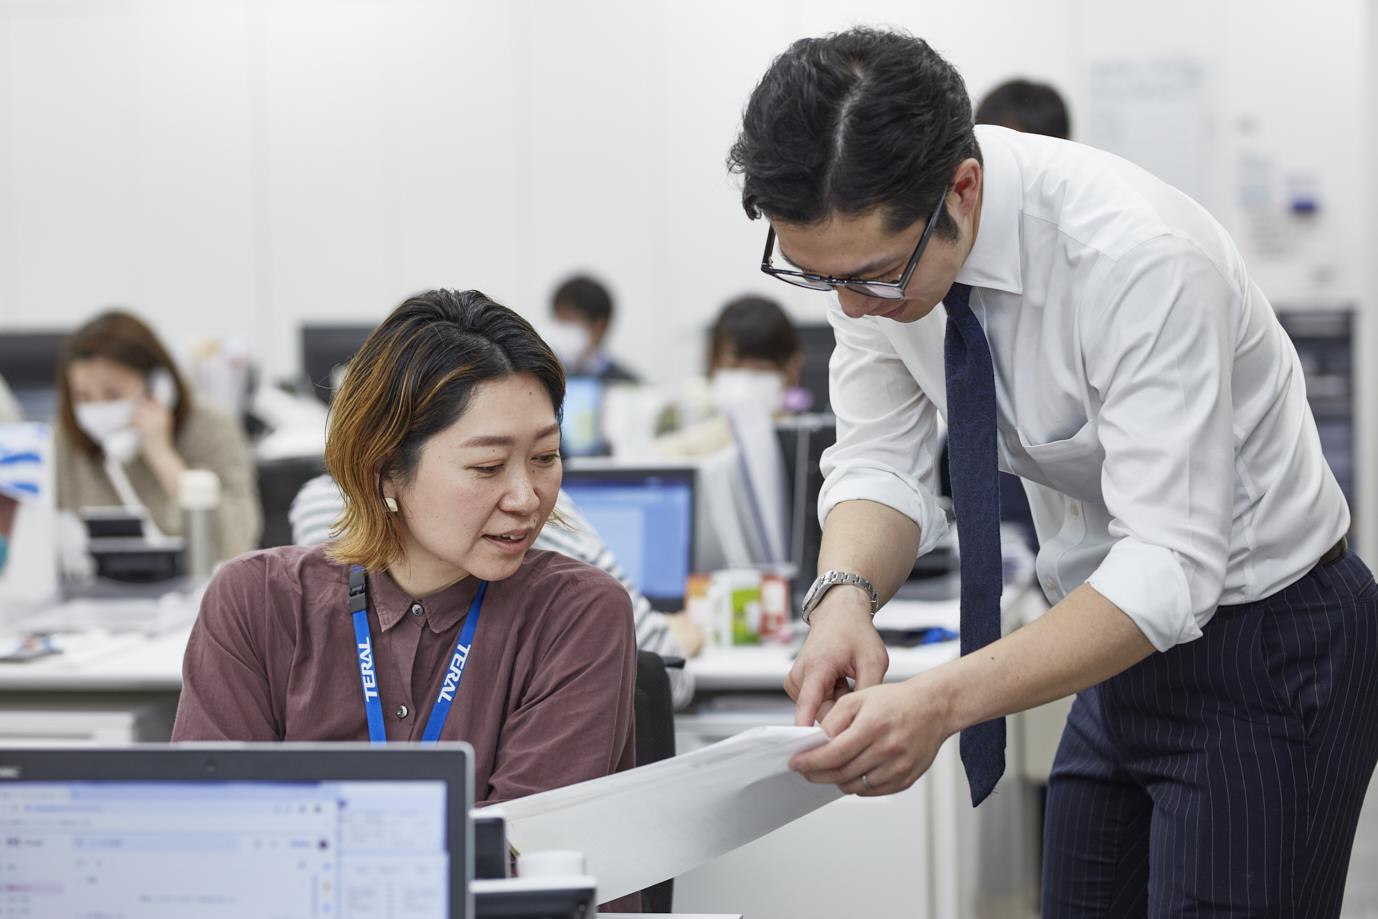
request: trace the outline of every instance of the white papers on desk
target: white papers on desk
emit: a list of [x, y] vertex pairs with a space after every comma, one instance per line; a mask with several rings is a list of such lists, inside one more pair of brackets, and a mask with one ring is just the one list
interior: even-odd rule
[[588, 861], [588, 872], [597, 878], [599, 901], [614, 899], [678, 875], [756, 839], [842, 796], [836, 786], [812, 784], [788, 768], [790, 757], [827, 741], [821, 727], [757, 727], [708, 747], [636, 769], [504, 803], [499, 808], [506, 818], [509, 843], [519, 852], [559, 849], [583, 851]]

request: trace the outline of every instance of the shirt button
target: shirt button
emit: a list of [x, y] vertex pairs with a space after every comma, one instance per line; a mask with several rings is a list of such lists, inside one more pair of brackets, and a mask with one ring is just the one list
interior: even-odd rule
[[1055, 592], [1056, 588], [1056, 583], [1053, 579], [1049, 578], [1044, 580], [1043, 584], [1048, 592]]
[[1079, 517], [1080, 512], [1078, 505], [1071, 505], [1069, 512], [1071, 517], [1075, 518]]
[[424, 610], [422, 604], [418, 602], [411, 604], [410, 613], [414, 616], [419, 617], [424, 614]]
[[395, 711], [396, 716], [399, 720], [407, 718], [409, 711], [408, 707], [404, 704], [400, 704]]

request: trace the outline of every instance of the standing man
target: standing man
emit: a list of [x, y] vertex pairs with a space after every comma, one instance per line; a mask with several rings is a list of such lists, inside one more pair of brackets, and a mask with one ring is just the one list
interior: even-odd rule
[[[1297, 356], [1226, 232], [1197, 203], [1120, 158], [1068, 142], [974, 124], [962, 77], [923, 41], [900, 33], [859, 29], [795, 43], [773, 63], [751, 97], [728, 163], [742, 178], [746, 213], [770, 221], [762, 270], [794, 285], [837, 294], [827, 305], [837, 342], [830, 373], [839, 440], [824, 458], [822, 573], [804, 604], [811, 632], [786, 682], [802, 725], [819, 719], [832, 740], [793, 763], [806, 777], [864, 795], [897, 793], [924, 774], [944, 740], [956, 733], [976, 804], [1004, 772], [1004, 716], [1077, 691], [1049, 784], [1044, 883], [1044, 916], [1338, 915], [1356, 822], [1378, 751], [1378, 584], [1345, 542], [1350, 512], [1322, 456]], [[880, 685], [889, 661], [870, 619], [947, 527], [935, 494], [939, 414], [948, 420], [952, 488], [962, 545], [962, 658], [903, 683]], [[1023, 478], [1042, 545], [1036, 570], [1053, 608], [1033, 623], [1001, 638], [997, 467]]]

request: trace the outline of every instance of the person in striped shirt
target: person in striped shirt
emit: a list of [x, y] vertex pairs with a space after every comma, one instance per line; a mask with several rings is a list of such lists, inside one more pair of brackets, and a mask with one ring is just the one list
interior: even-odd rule
[[[582, 516], [568, 494], [562, 489], [559, 493], [552, 520], [543, 527], [533, 544], [533, 548], [557, 552], [599, 568], [616, 578], [627, 590], [633, 602], [637, 647], [666, 657], [686, 657], [697, 653], [703, 643], [702, 632], [682, 614], [667, 615], [656, 611], [623, 571], [612, 553], [593, 528]], [[344, 509], [343, 495], [330, 475], [324, 474], [306, 482], [294, 498], [289, 511], [294, 544], [315, 545], [328, 541], [333, 527]], [[675, 708], [683, 708], [693, 696], [693, 676], [684, 668], [672, 668], [668, 671]]]

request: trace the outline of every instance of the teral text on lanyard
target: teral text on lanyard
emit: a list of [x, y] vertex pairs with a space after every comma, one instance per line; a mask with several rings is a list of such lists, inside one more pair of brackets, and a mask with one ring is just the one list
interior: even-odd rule
[[[351, 565], [349, 577], [349, 609], [353, 619], [359, 668], [370, 740], [374, 743], [387, 743], [384, 720], [367, 615], [368, 593], [366, 574], [361, 565]], [[439, 739], [462, 679], [479, 621], [482, 603], [488, 584], [482, 581], [470, 606], [449, 667], [445, 675], [422, 736], [422, 742], [433, 742]]]

